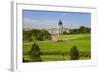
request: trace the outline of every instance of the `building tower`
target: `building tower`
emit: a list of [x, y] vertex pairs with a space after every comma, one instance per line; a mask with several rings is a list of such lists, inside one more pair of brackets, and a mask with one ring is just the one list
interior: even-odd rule
[[59, 28], [59, 35], [63, 33], [63, 25], [61, 20], [60, 19], [58, 24]]

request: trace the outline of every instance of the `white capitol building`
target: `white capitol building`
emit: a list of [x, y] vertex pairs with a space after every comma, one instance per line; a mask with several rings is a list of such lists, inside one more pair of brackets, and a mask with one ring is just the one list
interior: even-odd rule
[[52, 35], [57, 35], [62, 34], [65, 30], [68, 34], [69, 33], [69, 29], [67, 28], [63, 28], [63, 23], [62, 25], [61, 19], [58, 24], [58, 26], [59, 27], [55, 28], [48, 29], [48, 32]]

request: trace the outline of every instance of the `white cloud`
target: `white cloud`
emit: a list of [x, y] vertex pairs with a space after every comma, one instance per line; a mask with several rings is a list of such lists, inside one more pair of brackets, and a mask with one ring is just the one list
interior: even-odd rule
[[24, 28], [53, 28], [57, 27], [57, 21], [51, 20], [46, 20], [48, 19], [45, 20], [41, 20], [43, 19], [39, 20], [33, 19], [35, 20], [28, 18], [23, 18], [23, 24]]

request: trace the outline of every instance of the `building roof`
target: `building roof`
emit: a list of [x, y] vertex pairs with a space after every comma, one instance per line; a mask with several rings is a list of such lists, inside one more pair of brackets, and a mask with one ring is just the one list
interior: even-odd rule
[[61, 19], [58, 24], [61, 25], [63, 25]]

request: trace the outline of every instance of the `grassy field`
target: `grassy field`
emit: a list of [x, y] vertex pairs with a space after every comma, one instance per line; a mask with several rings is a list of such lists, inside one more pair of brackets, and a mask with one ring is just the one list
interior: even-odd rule
[[[39, 45], [41, 52], [67, 52], [68, 53], [72, 47], [73, 46], [77, 46], [78, 50], [79, 49], [81, 55], [82, 52], [84, 56], [86, 54], [90, 55], [91, 48], [90, 45], [91, 47], [90, 43], [91, 45], [90, 40], [90, 35], [88, 34], [79, 34], [75, 35], [64, 35], [56, 36], [58, 39], [65, 40], [67, 41], [56, 42], [58, 41], [36, 41], [35, 43]], [[69, 55], [65, 56], [59, 55], [45, 55], [47, 56], [43, 55], [41, 57], [42, 61], [53, 61], [51, 60], [55, 61], [59, 60], [57, 61], [62, 60], [69, 60], [70, 59]], [[30, 57], [27, 55], [24, 54], [31, 50], [32, 44], [35, 42], [24, 42], [23, 45], [23, 50], [24, 58], [28, 60], [30, 60]], [[80, 57], [80, 59], [83, 59], [81, 60], [86, 59], [90, 59], [90, 57], [86, 57], [88, 56], [84, 57]], [[70, 40], [66, 40], [66, 39], [70, 39], [71, 38], [75, 38], [75, 39]], [[74, 37], [78, 37], [80, 38], [76, 38]]]
[[75, 35], [60, 35], [59, 37], [59, 35], [55, 37], [62, 40], [68, 39], [81, 37], [90, 36], [89, 34], [75, 34], [77, 35], [73, 34]]

